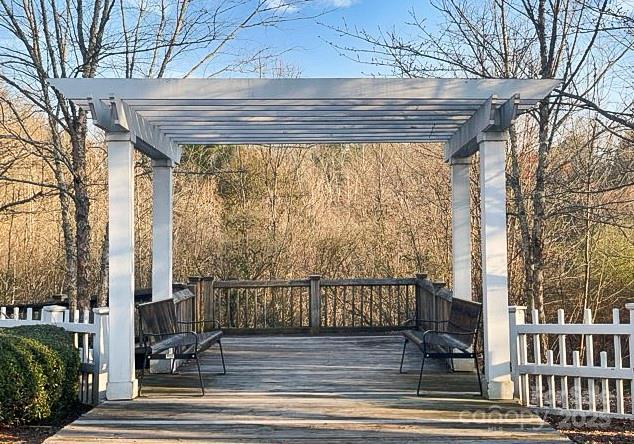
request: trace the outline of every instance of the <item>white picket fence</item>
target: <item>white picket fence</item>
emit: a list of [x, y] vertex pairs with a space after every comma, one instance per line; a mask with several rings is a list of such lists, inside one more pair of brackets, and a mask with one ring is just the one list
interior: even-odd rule
[[33, 325], [50, 324], [63, 328], [72, 334], [75, 346], [78, 350], [81, 362], [79, 378], [79, 389], [78, 398], [82, 403], [96, 405], [104, 399], [108, 375], [108, 360], [107, 356], [108, 344], [108, 317], [109, 311], [108, 307], [94, 308], [92, 312], [88, 311], [81, 312], [75, 311], [71, 322], [70, 311], [64, 307], [54, 305], [44, 307], [40, 310], [26, 309], [21, 312], [16, 306], [9, 314], [5, 307], [0, 307], [0, 328], [8, 328], [27, 325]]
[[[523, 405], [548, 412], [569, 415], [590, 415], [633, 418], [634, 408], [631, 403], [631, 397], [634, 392], [634, 360], [632, 353], [634, 346], [634, 304], [625, 304], [629, 314], [629, 323], [621, 323], [619, 309], [613, 309], [613, 320], [611, 324], [593, 324], [591, 310], [585, 310], [583, 324], [566, 324], [563, 309], [558, 310], [558, 322], [554, 324], [540, 324], [536, 309], [531, 312], [531, 323], [526, 323], [526, 307], [510, 307], [511, 365], [516, 392]], [[544, 338], [552, 347], [543, 354], [542, 347]], [[598, 343], [610, 351], [601, 350], [596, 358], [595, 347]], [[630, 405], [625, 405], [629, 392]]]

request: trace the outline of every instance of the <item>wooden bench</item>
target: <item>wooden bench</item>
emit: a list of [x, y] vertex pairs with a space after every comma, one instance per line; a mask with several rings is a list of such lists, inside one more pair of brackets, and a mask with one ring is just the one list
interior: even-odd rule
[[[453, 358], [465, 358], [474, 359], [480, 390], [480, 395], [482, 395], [480, 368], [478, 364], [478, 337], [482, 307], [480, 303], [454, 298], [452, 298], [449, 319], [437, 321], [431, 320], [420, 320], [417, 329], [403, 331], [404, 343], [399, 373], [403, 373], [403, 365], [407, 343], [411, 342], [417, 345], [423, 356], [420, 371], [416, 396], [420, 396], [420, 392], [425, 359], [450, 359], [453, 368]], [[428, 326], [434, 326], [428, 330]]]
[[171, 373], [173, 373], [175, 359], [195, 359], [198, 371], [202, 395], [206, 394], [199, 361], [199, 354], [214, 344], [218, 342], [223, 369], [222, 374], [226, 374], [226, 370], [221, 341], [223, 333], [220, 329], [198, 333], [194, 332], [194, 326], [204, 325], [213, 321], [177, 321], [175, 305], [172, 299], [167, 299], [159, 301], [137, 304], [139, 319], [139, 337], [143, 353], [143, 363], [141, 367], [141, 376], [139, 380], [139, 395], [141, 390], [146, 367], [150, 360], [172, 360]]

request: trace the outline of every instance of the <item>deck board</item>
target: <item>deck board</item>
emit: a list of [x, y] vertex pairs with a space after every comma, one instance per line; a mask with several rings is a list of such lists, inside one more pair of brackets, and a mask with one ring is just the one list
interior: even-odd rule
[[94, 409], [49, 439], [47, 443], [94, 442], [110, 440], [153, 442], [339, 442], [409, 442], [423, 440], [427, 442], [552, 442], [564, 439], [536, 416], [514, 403], [491, 402], [478, 396], [475, 373], [448, 373], [441, 363], [431, 363], [426, 370], [423, 397], [416, 397], [415, 392], [420, 356], [412, 347], [406, 358], [407, 374], [398, 374], [398, 367], [402, 342], [397, 334], [380, 336], [286, 337], [228, 337], [223, 339], [228, 375], [218, 375], [221, 368], [217, 348], [207, 351], [201, 361], [207, 388], [206, 397], [198, 396], [197, 373], [191, 363], [181, 367], [178, 375], [151, 375], [147, 380], [144, 396], [133, 401], [107, 402]]

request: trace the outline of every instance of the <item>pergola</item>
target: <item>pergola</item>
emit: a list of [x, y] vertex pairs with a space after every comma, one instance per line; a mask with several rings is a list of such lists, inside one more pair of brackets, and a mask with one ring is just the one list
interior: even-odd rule
[[471, 299], [470, 189], [469, 170], [472, 155], [479, 151], [480, 173], [483, 313], [486, 392], [491, 399], [513, 398], [513, 385], [511, 380], [508, 308], [505, 167], [508, 129], [515, 118], [545, 98], [559, 84], [555, 80], [376, 79], [51, 79], [49, 83], [77, 105], [90, 111], [95, 124], [106, 132], [108, 159], [109, 223], [109, 296], [110, 318], [108, 399], [133, 399], [137, 392], [134, 365], [134, 170], [133, 153], [135, 148], [152, 158], [153, 169], [153, 229], [152, 284], [154, 300], [170, 298], [172, 285], [172, 170], [180, 160], [183, 145], [252, 144], [312, 144], [378, 142], [444, 143], [444, 159], [451, 164], [452, 209], [453, 297]]

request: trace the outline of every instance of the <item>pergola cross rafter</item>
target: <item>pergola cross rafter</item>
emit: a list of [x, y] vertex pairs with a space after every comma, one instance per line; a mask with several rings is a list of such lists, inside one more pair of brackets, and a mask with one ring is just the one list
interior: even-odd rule
[[484, 356], [487, 395], [492, 399], [512, 398], [508, 310], [505, 163], [507, 131], [516, 116], [528, 110], [549, 95], [559, 82], [551, 80], [483, 79], [75, 79], [50, 79], [50, 84], [79, 106], [90, 110], [95, 123], [106, 132], [108, 148], [110, 350], [107, 395], [109, 399], [130, 399], [137, 395], [134, 368], [134, 148], [153, 158], [153, 191], [152, 290], [154, 300], [172, 297], [172, 177], [174, 164], [180, 162], [182, 145], [253, 144], [316, 144], [378, 142], [435, 142], [445, 144], [445, 158], [451, 166], [453, 297], [471, 299], [472, 280], [471, 269], [470, 158], [479, 150], [480, 174]]
[[[108, 128], [112, 120], [111, 114], [126, 118], [131, 125], [127, 127], [139, 140], [151, 145], [165, 156], [177, 161], [179, 151], [174, 147], [183, 144], [331, 143], [359, 142], [450, 142], [451, 146], [462, 145], [462, 140], [483, 130], [480, 123], [494, 115], [511, 116], [530, 108], [550, 92], [556, 83], [550, 81], [530, 80], [402, 79], [226, 79], [218, 80], [196, 79], [179, 80], [175, 79], [144, 80], [140, 79], [52, 79], [51, 83], [77, 104], [94, 110], [109, 108], [114, 111], [93, 114], [102, 127]], [[511, 123], [508, 119], [498, 126], [502, 127]]]

